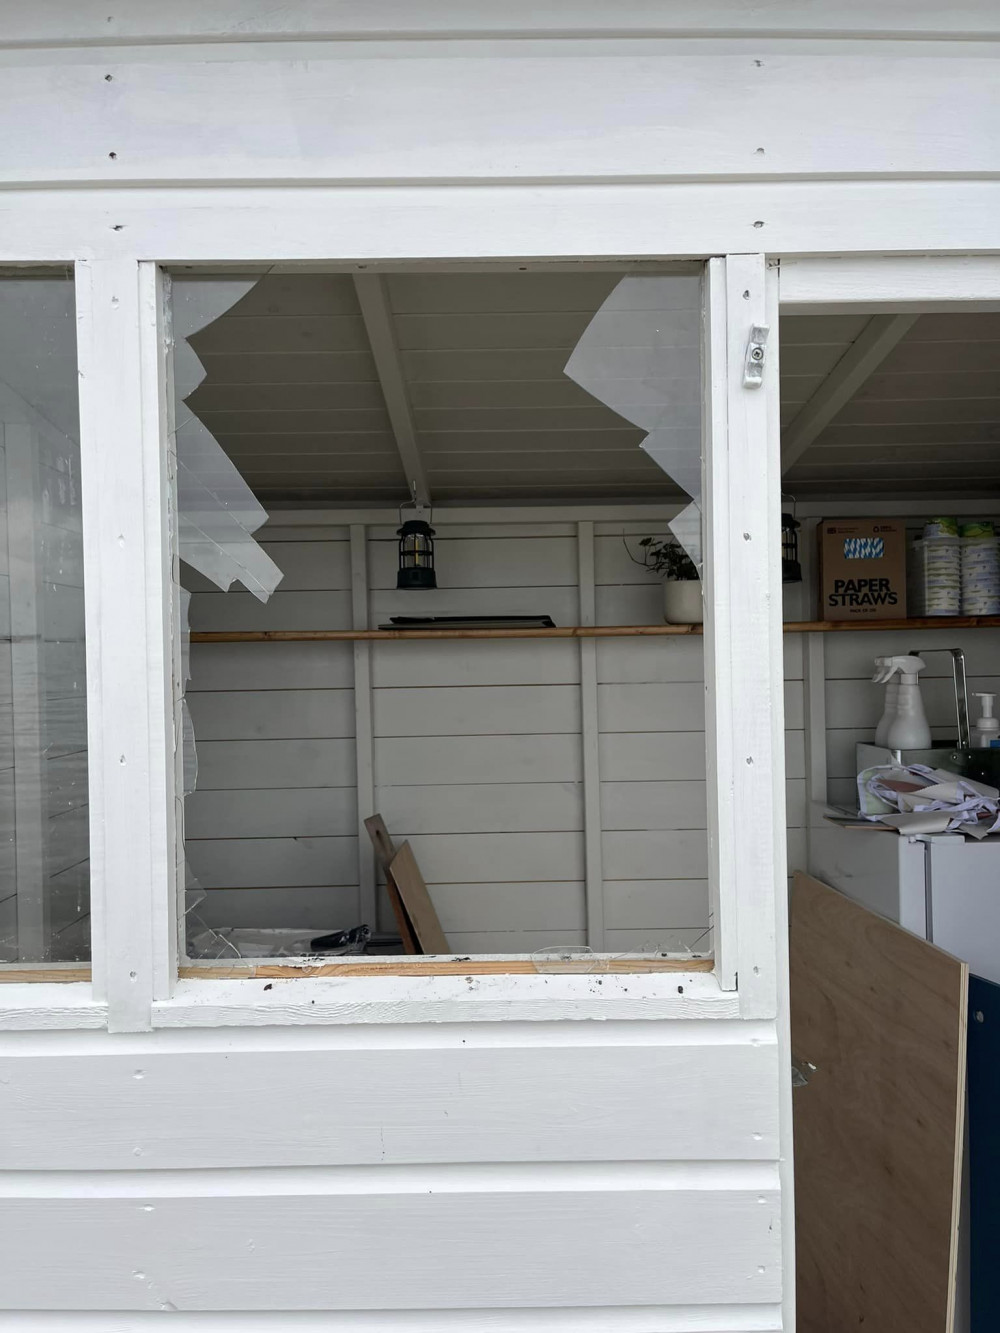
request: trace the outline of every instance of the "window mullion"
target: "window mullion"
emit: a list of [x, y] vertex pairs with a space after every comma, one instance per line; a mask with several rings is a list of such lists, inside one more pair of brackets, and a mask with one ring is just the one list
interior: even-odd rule
[[109, 1028], [114, 1031], [138, 1031], [150, 1028], [155, 971], [166, 971], [173, 897], [173, 747], [169, 665], [170, 625], [168, 529], [166, 519], [165, 390], [161, 279], [155, 264], [115, 259], [80, 262], [77, 267], [77, 297], [87, 654], [94, 995], [107, 1001]]

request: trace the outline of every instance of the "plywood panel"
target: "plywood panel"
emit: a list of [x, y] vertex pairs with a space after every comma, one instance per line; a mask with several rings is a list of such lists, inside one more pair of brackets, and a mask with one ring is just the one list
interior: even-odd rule
[[464, 883], [495, 880], [500, 867], [507, 879], [539, 881], [583, 878], [583, 848], [581, 835], [570, 832], [533, 832], [529, 833], [510, 833], [458, 834], [431, 837], [426, 835], [413, 836], [410, 841], [426, 881], [431, 884], [438, 882]]
[[951, 1328], [964, 1091], [967, 967], [955, 959], [805, 875], [795, 876], [791, 921], [791, 1000], [793, 1056], [816, 1066], [806, 1086], [795, 1090], [796, 1233], [798, 1278], [798, 1327], [805, 1333], [866, 1326], [938, 1333]]
[[190, 618], [191, 629], [205, 631], [246, 630], [301, 630], [349, 628], [351, 623], [350, 610], [350, 594], [345, 591], [320, 591], [282, 592], [280, 587], [268, 603], [262, 604], [249, 593], [232, 590], [227, 593], [200, 594], [192, 598]]
[[[753, 1042], [732, 1028], [712, 1044], [689, 1043], [684, 1033], [655, 1023], [637, 1061], [635, 1047], [614, 1039], [628, 1034], [614, 1023], [591, 1039], [565, 1046], [514, 1038], [509, 1044], [480, 1040], [472, 1029], [438, 1033], [429, 1046], [414, 1050], [392, 1033], [388, 1043], [367, 1049], [315, 1030], [247, 1041], [241, 1033], [194, 1043], [179, 1034], [148, 1040], [142, 1052], [116, 1053], [105, 1043], [72, 1043], [66, 1053], [0, 1058], [7, 1101], [7, 1131], [0, 1145], [0, 1163], [6, 1171], [144, 1171], [448, 1162], [772, 1160], [777, 1152], [777, 1108], [766, 1090], [776, 1075], [777, 1053], [773, 1041]], [[74, 1070], [72, 1108], [83, 1135], [67, 1132], [67, 1066]], [[250, 1110], [246, 1090], [255, 1089]]]
[[[196, 909], [197, 919], [191, 918], [192, 933], [197, 934], [202, 924], [216, 928], [241, 927], [272, 929], [278, 926], [291, 929], [312, 930], [318, 935], [359, 925], [358, 892], [355, 884], [319, 885], [228, 889], [210, 888]], [[222, 949], [221, 957], [233, 956]]]
[[[649, 1168], [644, 1163], [642, 1183], [631, 1169], [598, 1171], [594, 1185], [576, 1167], [503, 1170], [426, 1169], [416, 1177], [406, 1168], [345, 1168], [304, 1190], [299, 1175], [254, 1173], [255, 1190], [230, 1194], [222, 1172], [187, 1181], [182, 1198], [151, 1176], [143, 1183], [93, 1181], [85, 1197], [71, 1190], [6, 1201], [2, 1207], [10, 1238], [5, 1300], [16, 1309], [163, 1310], [166, 1300], [175, 1310], [432, 1309], [486, 1307], [777, 1301], [781, 1290], [778, 1195], [767, 1167], [709, 1169], [694, 1167], [662, 1168], [658, 1189], [649, 1188]], [[566, 1264], [566, 1236], [572, 1236], [574, 1262]], [[574, 1171], [574, 1188], [566, 1193], [567, 1170]], [[51, 1251], [63, 1256], [57, 1267], [47, 1257]], [[344, 1272], [355, 1278], [345, 1289]]]

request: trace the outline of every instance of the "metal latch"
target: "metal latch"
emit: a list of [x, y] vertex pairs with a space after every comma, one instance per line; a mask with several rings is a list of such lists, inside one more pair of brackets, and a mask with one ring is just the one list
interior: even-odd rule
[[743, 380], [744, 387], [751, 388], [758, 388], [762, 384], [765, 361], [766, 344], [769, 333], [769, 326], [752, 326], [746, 353]]
[[816, 1072], [817, 1066], [808, 1061], [804, 1061], [793, 1057], [791, 1062], [792, 1074], [792, 1085], [793, 1089], [807, 1086], [810, 1081], [812, 1074]]

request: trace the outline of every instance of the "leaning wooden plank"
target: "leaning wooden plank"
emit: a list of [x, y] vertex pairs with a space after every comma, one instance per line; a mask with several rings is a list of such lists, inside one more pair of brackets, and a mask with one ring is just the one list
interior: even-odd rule
[[364, 823], [372, 842], [378, 864], [386, 880], [387, 893], [405, 951], [408, 955], [416, 955], [422, 952], [391, 872], [391, 865], [397, 851], [380, 814], [377, 813], [365, 819]]
[[793, 1061], [808, 1081], [795, 1089], [794, 1120], [798, 1327], [801, 1333], [827, 1333], [841, 1329], [905, 1330], [909, 1333], [948, 1333], [953, 1328], [959, 1193], [964, 1113], [967, 965], [804, 874], [795, 876], [791, 921], [791, 1004]]
[[390, 870], [408, 916], [413, 925], [417, 940], [422, 952], [430, 954], [447, 954], [450, 950], [426, 886], [409, 843], [405, 841], [391, 863]]

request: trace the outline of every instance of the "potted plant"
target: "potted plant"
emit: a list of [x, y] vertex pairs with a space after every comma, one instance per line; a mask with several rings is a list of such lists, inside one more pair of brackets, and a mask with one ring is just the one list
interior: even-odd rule
[[636, 561], [662, 577], [664, 592], [664, 620], [669, 623], [701, 623], [703, 619], [702, 588], [698, 570], [688, 554], [676, 540], [645, 537], [639, 541], [643, 559]]

